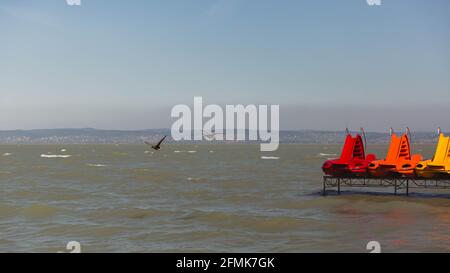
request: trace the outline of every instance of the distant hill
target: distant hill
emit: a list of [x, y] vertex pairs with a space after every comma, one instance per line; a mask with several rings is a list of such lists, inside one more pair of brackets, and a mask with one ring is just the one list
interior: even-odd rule
[[[167, 142], [174, 142], [170, 137], [170, 129], [154, 129], [129, 131], [121, 130], [102, 130], [90, 128], [82, 128], [80, 129], [50, 129], [28, 130], [18, 130], [0, 131], [0, 144], [136, 144], [141, 143], [145, 140], [150, 141], [155, 141], [159, 139], [164, 135], [168, 135]], [[316, 144], [337, 144], [343, 142], [345, 135], [345, 131], [288, 130], [280, 131], [280, 143], [287, 143]], [[433, 132], [413, 132], [412, 136], [414, 143], [436, 143], [437, 134]], [[367, 143], [376, 144], [388, 143], [389, 139], [388, 133], [371, 132], [366, 132]], [[192, 143], [195, 141], [183, 141], [183, 143]]]
[[170, 129], [154, 129], [133, 131], [113, 130], [103, 130], [88, 128], [83, 128], [81, 129], [49, 129], [27, 130], [20, 130], [0, 131], [0, 143], [3, 144], [114, 144], [121, 143], [125, 144], [142, 143], [144, 139], [150, 141], [158, 139], [164, 135], [170, 135]]

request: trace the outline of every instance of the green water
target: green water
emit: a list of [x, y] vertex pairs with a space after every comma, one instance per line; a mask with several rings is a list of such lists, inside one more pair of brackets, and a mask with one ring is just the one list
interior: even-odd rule
[[[379, 241], [384, 252], [450, 252], [450, 192], [432, 192], [394, 197], [390, 193], [366, 194], [353, 190], [340, 196], [333, 195], [325, 197], [321, 196], [322, 181], [321, 164], [327, 158], [339, 152], [340, 146], [296, 145], [284, 144], [277, 152], [262, 154], [258, 145], [166, 145], [158, 152], [149, 152], [146, 146], [120, 145], [50, 145], [0, 146], [0, 252], [55, 252], [64, 250], [68, 241], [80, 241], [83, 252], [300, 252], [367, 252], [366, 243], [373, 240]], [[426, 156], [431, 156], [434, 146], [417, 146]], [[385, 152], [386, 146], [369, 147], [381, 157]]]

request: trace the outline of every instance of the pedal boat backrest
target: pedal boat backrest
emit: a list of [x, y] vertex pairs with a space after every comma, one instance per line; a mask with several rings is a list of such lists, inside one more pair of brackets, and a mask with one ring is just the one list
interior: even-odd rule
[[403, 134], [400, 138], [394, 132], [391, 137], [391, 141], [387, 155], [385, 159], [386, 163], [390, 163], [395, 164], [397, 161], [402, 160], [411, 160], [411, 151], [410, 146], [409, 139], [407, 134]]
[[354, 159], [360, 159], [364, 160], [365, 158], [365, 153], [363, 141], [361, 136], [358, 134], [354, 137], [353, 138], [351, 134], [347, 134], [347, 135], [342, 152], [340, 157], [340, 161], [348, 162], [349, 160]]
[[450, 163], [450, 137], [445, 137], [443, 133], [441, 133], [439, 139], [435, 154], [432, 161], [432, 164], [441, 165], [443, 165], [447, 163]]

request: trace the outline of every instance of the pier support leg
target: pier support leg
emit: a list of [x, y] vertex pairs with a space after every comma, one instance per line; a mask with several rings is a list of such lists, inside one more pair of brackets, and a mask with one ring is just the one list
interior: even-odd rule
[[409, 179], [407, 179], [406, 182], [406, 195], [409, 196]]
[[337, 180], [338, 184], [338, 193], [340, 196], [341, 192], [341, 186], [340, 188], [341, 179], [339, 179]]
[[323, 181], [323, 193], [322, 193], [324, 197], [326, 194], [326, 179], [324, 176]]
[[394, 179], [394, 187], [395, 187], [394, 191], [394, 195], [397, 195], [397, 179]]

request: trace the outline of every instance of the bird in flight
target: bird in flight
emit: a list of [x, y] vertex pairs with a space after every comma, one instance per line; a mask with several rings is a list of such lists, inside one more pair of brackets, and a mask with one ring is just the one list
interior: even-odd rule
[[162, 148], [160, 147], [162, 142], [164, 141], [167, 136], [164, 136], [158, 143], [154, 145], [146, 141], [144, 141], [144, 143], [150, 146], [152, 146], [150, 147], [155, 150], [159, 150]]

